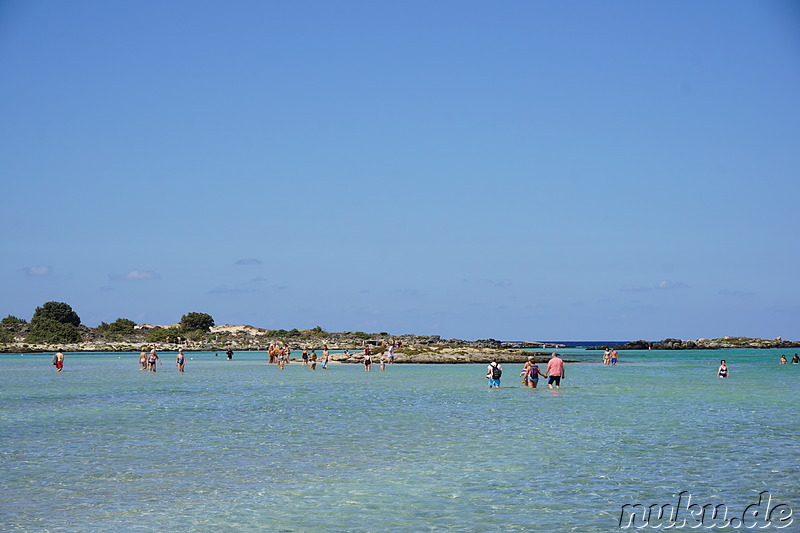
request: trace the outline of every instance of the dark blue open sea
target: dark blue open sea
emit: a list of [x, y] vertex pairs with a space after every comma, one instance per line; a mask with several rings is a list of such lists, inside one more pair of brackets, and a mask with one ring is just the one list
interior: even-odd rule
[[[617, 530], [633, 504], [681, 507], [689, 495], [695, 510], [712, 505], [729, 513], [727, 525], [717, 520], [717, 531], [763, 530], [800, 531], [800, 365], [778, 365], [779, 350], [734, 350], [683, 352], [623, 352], [616, 368], [600, 365], [601, 352], [563, 350], [569, 358], [586, 361], [568, 365], [562, 390], [524, 389], [518, 381], [518, 365], [506, 365], [501, 389], [487, 389], [484, 365], [393, 365], [384, 373], [341, 364], [313, 372], [295, 363], [283, 371], [266, 363], [264, 353], [237, 353], [230, 363], [209, 353], [191, 353], [184, 374], [176, 373], [173, 354], [162, 353], [164, 364], [155, 375], [137, 370], [137, 354], [67, 354], [64, 373], [54, 374], [50, 354], [0, 354], [0, 530], [7, 532], [209, 532], [213, 531], [348, 532], [506, 531], [606, 533]], [[691, 515], [690, 507], [679, 512], [693, 520], [678, 527], [709, 527], [710, 516]], [[723, 357], [729, 363], [731, 378], [718, 380], [715, 370]], [[632, 524], [655, 529], [656, 516]], [[776, 509], [769, 519], [755, 509]]]

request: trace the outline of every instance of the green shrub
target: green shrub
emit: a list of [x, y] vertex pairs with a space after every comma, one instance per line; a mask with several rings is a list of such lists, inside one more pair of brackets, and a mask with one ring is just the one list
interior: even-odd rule
[[181, 335], [180, 331], [174, 328], [165, 328], [157, 327], [148, 331], [146, 338], [146, 343], [167, 342], [167, 339], [174, 342], [177, 336]]
[[11, 315], [8, 316], [0, 321], [0, 325], [8, 327], [10, 326], [23, 325], [28, 323], [24, 320]]
[[68, 304], [61, 302], [56, 302], [53, 301], [44, 303], [42, 307], [37, 307], [31, 321], [32, 326], [37, 320], [46, 319], [53, 320], [60, 323], [72, 325], [76, 327], [80, 325], [81, 321], [79, 316], [75, 312]]
[[136, 323], [128, 319], [123, 318], [119, 318], [110, 324], [107, 324], [103, 322], [96, 328], [99, 332], [106, 336], [111, 335], [126, 335], [133, 334]]
[[7, 329], [3, 327], [0, 327], [0, 343], [8, 343], [13, 342], [14, 338], [14, 335]]
[[180, 324], [182, 328], [187, 331], [194, 330], [201, 330], [205, 332], [209, 331], [211, 327], [215, 325], [212, 317], [205, 313], [189, 312], [181, 318]]
[[47, 343], [51, 344], [62, 343], [73, 343], [78, 342], [80, 337], [77, 326], [70, 323], [64, 323], [53, 319], [38, 317], [32, 324], [28, 335], [25, 340], [30, 343]]
[[201, 340], [204, 336], [205, 332], [202, 330], [196, 330], [183, 331], [177, 335], [183, 337], [193, 341], [197, 341]]

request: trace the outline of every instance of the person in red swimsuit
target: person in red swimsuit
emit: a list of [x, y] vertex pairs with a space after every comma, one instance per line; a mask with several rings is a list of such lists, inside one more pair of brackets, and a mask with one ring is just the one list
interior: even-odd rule
[[55, 355], [53, 363], [56, 367], [56, 372], [62, 372], [63, 368], [64, 357], [65, 357], [62, 351], [58, 350]]

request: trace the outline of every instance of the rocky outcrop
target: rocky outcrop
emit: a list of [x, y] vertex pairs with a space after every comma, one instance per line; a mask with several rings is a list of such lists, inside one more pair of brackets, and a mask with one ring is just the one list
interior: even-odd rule
[[[492, 338], [473, 341], [454, 339], [445, 340], [438, 335], [391, 335], [387, 332], [375, 333], [353, 332], [326, 332], [318, 328], [311, 330], [269, 330], [246, 325], [214, 325], [208, 333], [189, 334], [188, 338], [177, 335], [165, 338], [167, 342], [147, 342], [148, 334], [157, 328], [177, 328], [178, 324], [156, 326], [141, 323], [130, 335], [105, 335], [97, 328], [81, 327], [82, 342], [74, 344], [26, 344], [27, 325], [16, 327], [5, 327], [14, 340], [0, 345], [0, 352], [52, 352], [58, 349], [74, 352], [129, 352], [152, 347], [166, 352], [180, 348], [197, 351], [224, 351], [229, 348], [235, 351], [264, 351], [273, 341], [287, 345], [293, 350], [312, 349], [319, 351], [325, 346], [332, 350], [350, 350], [353, 354], [348, 360], [361, 362], [360, 353], [365, 343], [373, 346], [373, 353], [381, 353], [388, 342], [397, 341], [403, 345], [396, 350], [396, 361], [423, 362], [482, 363], [495, 356], [502, 362], [522, 362], [535, 350], [539, 357], [548, 357], [550, 352], [565, 346], [534, 341], [504, 342]], [[640, 340], [613, 347], [619, 350], [671, 350], [737, 348], [799, 348], [800, 343], [777, 338], [772, 340], [754, 339], [739, 337], [725, 337], [720, 339], [683, 340], [670, 338], [655, 342]], [[605, 345], [588, 349], [603, 350]]]
[[[668, 338], [661, 341], [652, 342], [643, 340], [632, 341], [619, 346], [608, 346], [617, 350], [708, 350], [730, 348], [745, 348], [756, 349], [779, 348], [800, 348], [800, 342], [784, 340], [780, 337], [771, 340], [740, 337], [725, 337], [718, 339], [712, 339], [684, 340], [672, 338]], [[591, 348], [597, 350], [604, 350], [606, 346]]]
[[[551, 353], [522, 351], [513, 349], [501, 348], [489, 348], [438, 346], [431, 347], [417, 346], [395, 351], [394, 363], [433, 364], [488, 364], [493, 358], [502, 364], [523, 364], [529, 357], [533, 357], [537, 364], [546, 363], [550, 358]], [[363, 363], [363, 354], [359, 352], [346, 355], [342, 353], [331, 354], [331, 360], [348, 363]], [[379, 363], [382, 351], [372, 352], [373, 365]], [[563, 359], [567, 362], [578, 362], [570, 359]]]

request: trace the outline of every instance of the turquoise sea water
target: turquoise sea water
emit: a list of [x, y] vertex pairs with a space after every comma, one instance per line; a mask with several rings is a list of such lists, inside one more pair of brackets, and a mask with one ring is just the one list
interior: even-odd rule
[[[501, 389], [487, 389], [484, 365], [391, 365], [386, 373], [365, 373], [360, 365], [337, 365], [313, 372], [294, 362], [283, 371], [266, 363], [264, 353], [237, 353], [232, 362], [210, 353], [190, 353], [184, 375], [175, 372], [174, 353], [161, 354], [165, 364], [154, 374], [138, 371], [138, 354], [67, 354], [64, 373], [54, 374], [50, 354], [0, 354], [0, 527], [3, 531], [124, 532], [177, 531], [385, 532], [460, 531], [606, 532], [619, 530], [620, 509], [626, 504], [673, 504], [679, 491], [687, 491], [698, 504], [723, 504], [738, 515], [764, 491], [795, 511], [794, 523], [782, 531], [800, 531], [800, 419], [797, 414], [800, 365], [777, 365], [780, 350], [735, 350], [684, 352], [623, 352], [619, 366], [602, 367], [599, 352], [564, 351], [588, 362], [567, 365], [567, 376], [560, 391], [523, 389], [517, 377], [520, 365], [506, 365]], [[716, 367], [724, 357], [732, 373], [728, 380], [716, 379]]]

